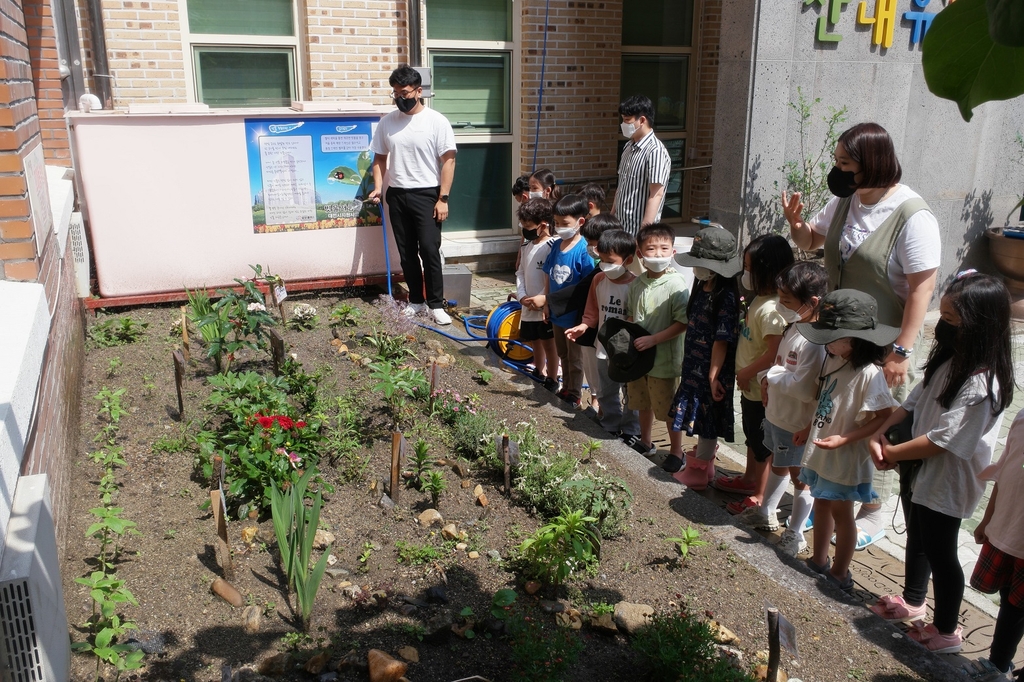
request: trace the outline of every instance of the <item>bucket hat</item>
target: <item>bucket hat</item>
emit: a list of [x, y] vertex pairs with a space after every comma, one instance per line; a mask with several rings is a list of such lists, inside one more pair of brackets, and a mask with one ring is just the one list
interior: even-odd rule
[[677, 255], [676, 260], [680, 265], [688, 267], [703, 267], [725, 277], [734, 277], [742, 271], [743, 267], [741, 255], [738, 250], [736, 239], [730, 232], [723, 228], [717, 227], [709, 227], [700, 230], [694, 237], [689, 253]]
[[894, 341], [900, 333], [900, 328], [877, 323], [877, 303], [874, 297], [861, 291], [850, 289], [838, 289], [826, 295], [819, 304], [817, 321], [797, 324], [797, 330], [810, 342], [819, 345], [825, 345], [841, 338], [851, 337], [864, 339], [878, 346], [886, 346]]
[[656, 346], [642, 351], [636, 349], [634, 343], [637, 338], [650, 335], [648, 331], [638, 324], [619, 318], [607, 318], [596, 335], [603, 346], [608, 357], [608, 377], [616, 382], [623, 383], [638, 380], [650, 372], [654, 365], [656, 356]]

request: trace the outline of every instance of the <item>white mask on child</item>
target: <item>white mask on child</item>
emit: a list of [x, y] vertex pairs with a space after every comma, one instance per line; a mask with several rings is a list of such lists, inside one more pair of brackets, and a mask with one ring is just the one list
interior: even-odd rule
[[702, 267], [694, 266], [692, 269], [693, 274], [696, 279], [700, 281], [706, 281], [710, 279], [714, 274], [710, 269]]
[[626, 269], [624, 265], [602, 262], [598, 265], [607, 278], [615, 280], [620, 277], [625, 273]]
[[544, 198], [544, 194], [543, 191], [536, 192], [534, 191], [530, 191], [529, 194], [529, 198], [533, 199], [538, 198]]
[[740, 282], [743, 288], [748, 291], [753, 291], [753, 286], [752, 284], [750, 272], [744, 269]]
[[571, 227], [558, 227], [555, 231], [557, 236], [564, 241], [570, 241], [577, 235], [578, 226], [573, 226]]
[[787, 324], [793, 324], [801, 321], [803, 316], [799, 310], [793, 310], [781, 304], [776, 305], [776, 310]]
[[643, 264], [649, 271], [658, 273], [662, 272], [668, 268], [672, 260], [672, 257], [654, 258], [648, 258], [643, 258]]

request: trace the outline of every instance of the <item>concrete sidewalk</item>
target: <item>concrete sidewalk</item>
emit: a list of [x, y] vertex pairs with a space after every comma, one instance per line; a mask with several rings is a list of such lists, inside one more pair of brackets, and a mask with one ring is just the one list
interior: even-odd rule
[[[879, 595], [902, 592], [903, 562], [906, 536], [893, 530], [902, 532], [905, 528], [901, 507], [897, 509], [895, 495], [883, 508], [886, 517], [893, 520], [884, 539], [855, 555], [852, 571], [857, 585], [854, 595], [866, 605], [871, 605]], [[959, 622], [964, 626], [964, 647], [960, 655], [964, 661], [986, 655], [991, 638], [998, 600], [975, 591], [967, 586]], [[474, 275], [470, 312], [474, 314], [486, 314], [507, 300], [508, 294], [514, 291], [514, 273], [490, 273], [485, 275]], [[978, 556], [979, 545], [973, 540], [973, 531], [983, 515], [991, 487], [990, 485], [974, 516], [964, 522], [961, 530], [959, 554], [968, 581]], [[743, 470], [745, 459], [745, 445], [734, 442], [720, 444], [718, 468], [720, 472], [739, 472]], [[1024, 391], [1017, 390], [1011, 407], [1005, 413], [995, 458], [1001, 456], [1008, 428], [1017, 412], [1024, 407]], [[1016, 376], [1024, 378], [1024, 363], [1021, 352], [1024, 330], [1014, 325], [1014, 344]], [[925, 342], [915, 355], [919, 363], [926, 357], [938, 313], [932, 311], [925, 320]], [[724, 508], [727, 503], [741, 497], [711, 489], [700, 494]], [[668, 443], [664, 422], [656, 422], [655, 441], [660, 450], [667, 451]], [[739, 406], [739, 391], [735, 394], [736, 434], [741, 440]], [[791, 497], [788, 493], [780, 508], [780, 519], [784, 519], [790, 511]], [[1019, 668], [1024, 666], [1024, 648], [1018, 650], [1015, 665]], [[780, 533], [761, 532], [772, 544]], [[684, 438], [684, 448], [694, 441]], [[765, 567], [773, 571], [779, 567], [773, 566]]]

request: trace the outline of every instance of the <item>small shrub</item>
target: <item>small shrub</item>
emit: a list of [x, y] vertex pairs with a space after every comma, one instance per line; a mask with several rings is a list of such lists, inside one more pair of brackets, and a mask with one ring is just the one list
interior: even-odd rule
[[630, 641], [632, 646], [649, 669], [651, 680], [686, 680], [696, 682], [753, 682], [753, 677], [748, 673], [733, 666], [729, 661], [721, 659], [717, 653], [712, 630], [708, 623], [682, 609], [678, 612], [652, 615], [651, 621], [634, 634]]
[[111, 347], [131, 344], [136, 342], [144, 336], [148, 323], [135, 321], [128, 317], [108, 319], [93, 326], [90, 330], [89, 335], [94, 345], [98, 347]]
[[433, 467], [433, 461], [429, 454], [429, 445], [424, 439], [418, 439], [413, 447], [413, 454], [411, 458], [413, 477], [409, 484], [417, 489], [422, 490], [428, 476]]
[[376, 352], [375, 360], [379, 363], [393, 363], [415, 356], [407, 344], [407, 338], [403, 335], [393, 335], [382, 329], [375, 328], [363, 339], [363, 343], [372, 347]]
[[549, 458], [541, 454], [527, 453], [520, 451], [520, 465], [516, 469], [515, 488], [517, 497], [528, 508], [532, 508], [545, 517], [555, 516], [561, 509], [570, 506], [570, 494], [562, 485], [575, 476], [579, 466], [578, 460], [570, 454], [557, 452]]
[[617, 477], [600, 475], [589, 470], [574, 474], [569, 480], [561, 482], [561, 487], [567, 498], [567, 506], [584, 511], [586, 515], [597, 518], [596, 526], [604, 538], [615, 537], [623, 532], [625, 520], [631, 510], [632, 494], [625, 481]]
[[440, 495], [447, 487], [445, 479], [442, 473], [437, 470], [431, 470], [428, 475], [422, 486], [423, 490], [430, 493], [432, 500], [432, 505], [435, 509], [438, 507]]
[[492, 417], [484, 411], [473, 411], [465, 410], [454, 420], [449, 431], [452, 442], [452, 448], [456, 455], [471, 459], [477, 459], [484, 451], [484, 449], [490, 442], [493, 450], [493, 436], [496, 429], [496, 425]]
[[323, 423], [330, 426], [325, 430], [322, 449], [336, 469], [339, 480], [344, 483], [359, 481], [365, 478], [371, 455], [362, 456], [358, 451], [363, 442], [364, 422], [362, 415], [362, 408], [356, 396], [351, 393], [334, 398], [337, 411], [333, 419], [328, 419], [326, 415], [318, 415]]
[[330, 313], [329, 320], [330, 327], [352, 327], [357, 326], [359, 320], [362, 315], [362, 310], [357, 306], [347, 303], [341, 303]]
[[596, 552], [599, 540], [589, 526], [595, 522], [595, 518], [585, 516], [583, 512], [566, 510], [552, 520], [552, 522], [540, 528], [519, 546], [518, 551], [525, 561], [531, 576], [552, 584], [556, 587], [575, 572], [586, 568], [596, 560]]
[[556, 627], [520, 613], [513, 613], [506, 621], [506, 631], [509, 635], [509, 641], [512, 651], [512, 679], [527, 682], [554, 682], [564, 679], [569, 670], [574, 666], [584, 646], [578, 634], [573, 629]]

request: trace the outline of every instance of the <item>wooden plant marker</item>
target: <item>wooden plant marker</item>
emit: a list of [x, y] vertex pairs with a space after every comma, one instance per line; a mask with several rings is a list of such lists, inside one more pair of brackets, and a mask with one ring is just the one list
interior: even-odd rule
[[765, 601], [765, 611], [766, 621], [768, 625], [769, 649], [766, 673], [766, 682], [777, 682], [781, 655], [781, 647], [785, 647], [793, 656], [799, 659], [796, 643], [796, 629], [779, 611], [776, 607]]
[[397, 505], [399, 498], [401, 471], [408, 444], [402, 433], [398, 431], [393, 431], [392, 438], [391, 460], [390, 483], [390, 497]]
[[501, 435], [501, 454], [503, 463], [504, 475], [504, 484], [506, 497], [511, 495], [511, 466], [509, 449], [510, 441], [508, 434]]
[[278, 308], [283, 325], [286, 323], [286, 318], [283, 303], [288, 295], [285, 284], [280, 280], [278, 280], [279, 284], [271, 284], [270, 291], [273, 304]]
[[270, 339], [271, 348], [275, 375], [280, 375], [285, 361], [285, 347], [283, 338], [276, 329], [269, 329], [267, 333]]
[[440, 368], [436, 362], [432, 362], [430, 369], [430, 394], [432, 398], [440, 386]]
[[213, 458], [213, 478], [210, 491], [211, 505], [217, 533], [217, 548], [218, 562], [224, 573], [224, 578], [229, 581], [234, 580], [234, 571], [227, 534], [225, 504], [222, 491], [222, 480], [224, 468], [223, 458], [216, 454]]
[[183, 349], [183, 355], [186, 362], [190, 361], [190, 343], [187, 325], [187, 306], [181, 306], [181, 325]]
[[182, 419], [184, 415], [183, 406], [183, 384], [185, 376], [185, 359], [181, 350], [173, 350], [172, 357], [174, 368], [175, 383], [177, 396], [179, 414], [179, 418]]

